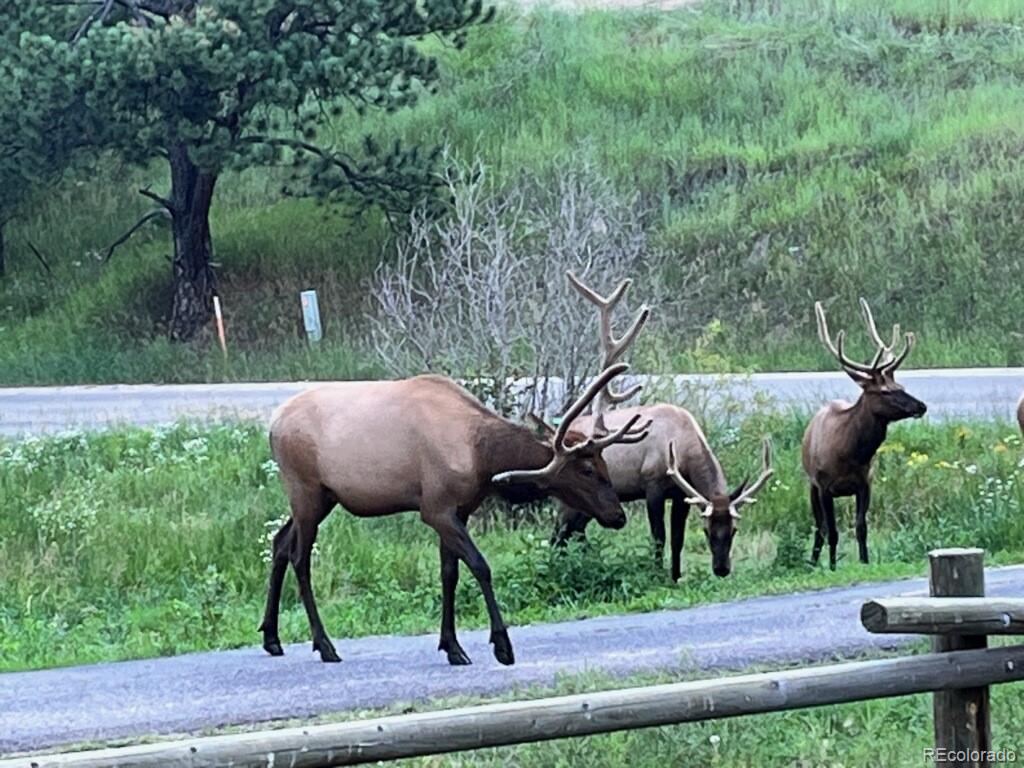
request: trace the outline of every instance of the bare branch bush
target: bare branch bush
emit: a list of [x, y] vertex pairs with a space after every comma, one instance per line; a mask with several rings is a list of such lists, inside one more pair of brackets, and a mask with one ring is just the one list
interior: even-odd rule
[[[430, 221], [421, 212], [413, 213], [408, 231], [392, 243], [373, 280], [370, 293], [376, 312], [370, 317], [370, 339], [377, 355], [393, 376], [405, 376], [431, 370], [463, 379], [502, 414], [523, 416], [526, 411], [558, 414], [575, 395], [582, 381], [595, 374], [599, 355], [592, 309], [569, 288], [565, 274], [569, 269], [598, 290], [609, 290], [624, 277], [634, 278], [630, 301], [637, 305], [643, 300], [657, 309], [666, 299], [659, 279], [666, 257], [650, 245], [644, 228], [646, 217], [636, 196], [622, 198], [608, 181], [586, 164], [559, 168], [547, 177], [523, 173], [499, 189], [479, 162], [468, 167], [453, 165], [443, 178], [454, 205], [446, 218]], [[621, 325], [631, 322], [633, 309], [622, 307]]]

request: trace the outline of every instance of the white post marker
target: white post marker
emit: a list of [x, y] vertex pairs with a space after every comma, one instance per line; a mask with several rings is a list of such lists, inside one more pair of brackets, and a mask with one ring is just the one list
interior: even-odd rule
[[318, 304], [317, 294], [315, 290], [307, 290], [300, 293], [305, 329], [310, 342], [319, 342], [322, 338], [322, 327]]
[[223, 354], [227, 357], [226, 338], [222, 312], [219, 296], [213, 296], [213, 304], [219, 341]]

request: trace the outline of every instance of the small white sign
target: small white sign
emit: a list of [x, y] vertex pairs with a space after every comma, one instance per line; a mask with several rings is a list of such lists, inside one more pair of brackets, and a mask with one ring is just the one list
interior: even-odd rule
[[322, 338], [322, 328], [317, 296], [316, 290], [307, 290], [300, 293], [305, 328], [309, 342], [319, 342]]

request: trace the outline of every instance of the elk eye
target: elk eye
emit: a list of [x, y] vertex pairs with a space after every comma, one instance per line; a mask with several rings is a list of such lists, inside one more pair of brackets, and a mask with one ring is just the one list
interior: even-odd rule
[[582, 473], [585, 477], [594, 477], [596, 473], [593, 467], [589, 466], [584, 466]]

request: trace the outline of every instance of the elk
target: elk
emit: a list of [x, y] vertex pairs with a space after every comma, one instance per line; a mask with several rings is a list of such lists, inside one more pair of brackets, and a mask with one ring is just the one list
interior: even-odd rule
[[451, 379], [433, 374], [398, 381], [337, 383], [302, 391], [278, 408], [270, 422], [270, 443], [291, 508], [291, 517], [275, 535], [265, 615], [261, 627], [264, 650], [275, 656], [283, 653], [277, 630], [281, 584], [291, 561], [312, 632], [313, 648], [324, 662], [341, 661], [319, 617], [310, 581], [310, 556], [320, 525], [336, 504], [359, 517], [375, 517], [413, 510], [439, 534], [442, 609], [439, 647], [453, 666], [472, 663], [455, 636], [455, 597], [460, 559], [477, 580], [487, 605], [494, 656], [501, 664], [514, 664], [514, 652], [492, 588], [491, 569], [469, 535], [466, 521], [488, 495], [497, 494], [516, 504], [551, 496], [569, 503], [608, 527], [620, 528], [627, 520], [611, 485], [601, 451], [615, 444], [643, 441], [649, 425], [637, 426], [639, 415], [611, 433], [585, 435], [568, 427], [610, 381], [629, 369], [622, 363], [604, 370], [569, 408], [550, 440], [538, 438], [530, 429], [499, 416]]
[[829, 402], [815, 414], [805, 432], [802, 445], [803, 467], [810, 481], [810, 500], [816, 526], [811, 562], [817, 565], [826, 535], [829, 543], [830, 568], [835, 571], [838, 536], [835, 518], [834, 498], [856, 496], [856, 531], [860, 562], [868, 563], [867, 530], [866, 518], [870, 503], [872, 461], [878, 449], [885, 440], [889, 424], [903, 419], [923, 417], [927, 410], [926, 405], [908, 393], [894, 378], [895, 372], [906, 359], [914, 344], [915, 334], [906, 332], [903, 350], [897, 356], [892, 353], [900, 337], [900, 326], [894, 324], [891, 341], [887, 346], [879, 335], [870, 309], [865, 299], [861, 298], [860, 305], [869, 334], [877, 349], [869, 365], [855, 362], [844, 354], [844, 332], [840, 330], [833, 344], [821, 302], [814, 304], [819, 337], [823, 345], [838, 361], [842, 369], [861, 389], [861, 395], [854, 404], [839, 400]]
[[1020, 429], [1024, 434], [1024, 394], [1022, 394], [1017, 406], [1017, 418]]
[[[677, 582], [681, 575], [681, 555], [690, 503], [703, 504], [704, 529], [712, 555], [712, 571], [722, 578], [731, 571], [730, 553], [740, 506], [753, 501], [753, 495], [772, 473], [769, 453], [765, 454], [765, 471], [751, 490], [744, 491], [745, 483], [730, 492], [721, 466], [696, 419], [685, 409], [671, 404], [655, 404], [605, 412], [606, 405], [621, 402], [636, 394], [635, 389], [622, 393], [606, 392], [594, 399], [593, 414], [578, 417], [572, 426], [584, 432], [618, 427], [642, 418], [651, 422], [651, 436], [641, 443], [614, 445], [604, 455], [613, 487], [621, 502], [645, 500], [658, 565], [663, 561], [666, 537], [665, 502], [671, 500], [671, 577]], [[602, 366], [614, 364], [634, 339], [650, 314], [645, 306], [628, 331], [619, 340], [613, 337], [611, 314], [631, 283], [625, 279], [607, 298], [598, 294], [569, 272], [569, 281], [579, 293], [599, 309], [599, 340], [602, 351]], [[561, 547], [573, 536], [584, 536], [590, 517], [568, 504], [563, 504], [552, 543]], [[673, 457], [674, 446], [679, 446], [678, 461]]]
[[[660, 565], [663, 561], [666, 538], [665, 514], [666, 502], [671, 501], [670, 535], [671, 576], [674, 582], [680, 579], [686, 525], [691, 503], [702, 506], [703, 529], [711, 552], [711, 569], [716, 576], [725, 577], [731, 572], [731, 547], [736, 533], [740, 507], [755, 501], [754, 496], [773, 473], [769, 444], [765, 440], [763, 472], [751, 487], [746, 481], [730, 491], [721, 465], [696, 419], [685, 408], [663, 403], [616, 410], [604, 415], [610, 429], [638, 418], [651, 420], [650, 437], [641, 444], [612, 446], [604, 454], [612, 485], [621, 502], [645, 500], [650, 530], [655, 543], [655, 560]], [[581, 511], [564, 503], [552, 542], [561, 547], [573, 536], [583, 536], [590, 519]], [[581, 416], [573, 423], [575, 428], [586, 431], [593, 422], [593, 416]]]

